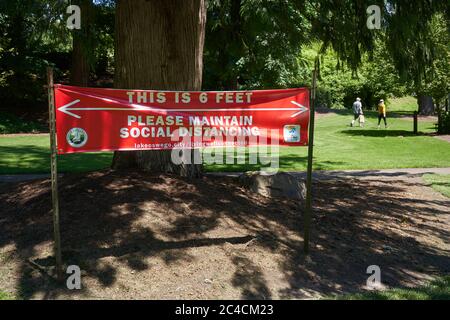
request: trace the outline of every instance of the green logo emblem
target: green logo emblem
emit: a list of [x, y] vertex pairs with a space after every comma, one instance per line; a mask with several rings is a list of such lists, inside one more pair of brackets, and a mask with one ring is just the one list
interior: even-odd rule
[[73, 147], [74, 147], [78, 148], [83, 146], [87, 143], [88, 137], [88, 136], [85, 130], [81, 128], [73, 128], [68, 131], [68, 132], [66, 136], [67, 142]]

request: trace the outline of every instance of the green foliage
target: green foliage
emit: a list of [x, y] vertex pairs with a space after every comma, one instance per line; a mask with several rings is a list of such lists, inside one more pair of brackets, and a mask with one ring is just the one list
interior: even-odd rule
[[92, 0], [76, 0], [71, 3], [79, 5], [82, 11], [82, 26], [80, 30], [71, 30], [71, 36], [75, 44], [76, 40], [81, 46], [82, 51], [86, 58], [89, 65], [90, 72], [92, 76], [99, 77], [103, 75], [108, 75], [113, 71], [114, 43], [114, 23], [115, 1], [109, 0], [99, 0], [92, 2]]
[[96, 76], [100, 76], [106, 74], [114, 74], [114, 15], [115, 5], [113, 0], [104, 0], [102, 1], [96, 1], [95, 12], [95, 24], [94, 35], [95, 39], [94, 56], [94, 62], [95, 60], [93, 71]]
[[0, 113], [0, 134], [23, 133], [33, 133], [40, 132], [44, 129], [42, 125], [34, 122], [25, 121], [14, 115], [7, 113]]
[[444, 109], [440, 108], [438, 108], [438, 123], [437, 132], [440, 134], [450, 134], [450, 111], [445, 111]]
[[204, 75], [203, 88], [208, 89], [231, 89], [242, 88], [247, 89], [296, 86], [299, 72], [301, 71], [302, 63], [298, 58], [298, 52], [301, 45], [309, 41], [309, 24], [304, 15], [307, 9], [302, 1], [236, 0], [213, 0], [208, 2], [208, 13], [206, 31], [204, 61]]
[[[0, 101], [11, 107], [34, 105], [44, 103], [46, 99], [46, 91], [44, 87], [46, 80], [46, 67], [50, 65], [55, 67], [56, 79], [66, 78], [71, 63], [72, 35], [66, 24], [68, 2], [64, 0], [9, 0], [0, 2]], [[97, 0], [94, 5], [93, 16], [94, 23], [84, 27], [82, 35], [87, 31], [90, 35], [82, 41], [91, 54], [89, 60], [96, 74], [101, 75], [111, 71], [113, 55], [114, 1], [110, 0]]]
[[443, 15], [439, 14], [434, 16], [430, 23], [428, 25], [430, 41], [433, 41], [434, 53], [434, 58], [431, 65], [425, 67], [423, 73], [420, 78], [411, 83], [411, 90], [414, 90], [419, 95], [432, 96], [435, 104], [439, 105], [443, 105], [448, 93], [450, 93], [450, 34], [448, 31], [446, 21]]
[[[321, 104], [336, 107], [348, 106], [357, 95], [362, 97], [366, 105], [373, 107], [378, 98], [404, 95], [407, 89], [399, 83], [398, 73], [408, 86], [409, 93], [428, 93], [440, 104], [445, 93], [450, 91], [449, 35], [448, 30], [449, 9], [447, 1], [359, 0], [314, 0], [310, 1], [294, 0], [209, 0], [205, 43], [203, 89], [248, 89], [294, 87], [310, 84], [312, 62], [318, 53], [322, 55], [322, 79], [319, 85], [318, 99]], [[4, 103], [19, 105], [45, 101], [45, 67], [51, 63], [60, 69], [57, 74], [67, 78], [71, 58], [72, 34], [65, 26], [67, 0], [9, 0], [0, 2], [0, 98]], [[94, 80], [107, 76], [111, 81], [114, 68], [114, 0], [95, 0], [92, 22], [85, 30], [89, 29], [88, 38], [83, 42], [89, 51]], [[376, 4], [383, 8], [382, 30], [367, 30], [367, 6]], [[312, 43], [317, 43], [311, 58], [306, 52]]]
[[45, 91], [43, 87], [45, 80], [45, 69], [49, 63], [45, 57], [50, 47], [54, 45], [55, 35], [63, 29], [58, 19], [66, 5], [64, 1], [9, 0], [0, 2], [0, 100], [11, 105], [32, 103], [45, 100]]
[[[358, 72], [352, 70], [345, 65], [340, 63], [337, 54], [331, 50], [324, 51], [321, 56], [320, 77], [318, 84], [317, 101], [319, 105], [334, 108], [350, 108], [357, 97], [362, 99], [364, 109], [375, 109], [379, 99], [388, 99], [397, 96], [401, 96], [405, 95], [407, 91], [396, 72], [392, 62], [386, 52], [382, 42], [378, 41], [370, 58], [369, 54], [363, 55], [362, 64]], [[315, 45], [303, 50], [304, 58], [311, 61], [316, 54], [318, 54], [317, 45]]]
[[13, 300], [12, 296], [4, 292], [0, 291], [0, 300]]
[[366, 24], [367, 19], [366, 10], [370, 5], [377, 5], [384, 8], [384, 0], [378, 0], [320, 0], [310, 2], [314, 9], [313, 13], [309, 16], [312, 26], [312, 33], [316, 39], [323, 43], [321, 51], [325, 52], [327, 48], [332, 48], [337, 54], [339, 62], [343, 62], [349, 66], [354, 71], [361, 65], [364, 54], [373, 50], [376, 33], [367, 29]]
[[[404, 80], [413, 82], [416, 86], [423, 81], [430, 81], [428, 75], [434, 68], [433, 64], [436, 60], [442, 57], [441, 39], [436, 39], [437, 33], [446, 32], [448, 37], [450, 11], [448, 1], [411, 1], [393, 0], [395, 7], [395, 12], [391, 14], [386, 15], [385, 20], [386, 31], [385, 32], [386, 40], [385, 38], [386, 46], [392, 57], [397, 70]], [[442, 30], [435, 29], [442, 23]]]
[[428, 174], [423, 176], [424, 179], [432, 188], [441, 193], [445, 196], [449, 198], [450, 198], [450, 175], [449, 175]]
[[[313, 14], [308, 16], [312, 26], [312, 32], [315, 38], [323, 42], [322, 51], [330, 47], [336, 52], [339, 60], [345, 62], [354, 72], [363, 62], [364, 53], [371, 53], [376, 46], [376, 41], [382, 36], [391, 57], [397, 70], [404, 80], [417, 82], [439, 54], [430, 29], [430, 22], [435, 15], [441, 13], [443, 21], [448, 25], [450, 13], [448, 1], [429, 1], [425, 0], [417, 1], [393, 0], [322, 0], [318, 1], [309, 1], [314, 9]], [[382, 30], [369, 30], [366, 25], [367, 19], [366, 9], [372, 5], [378, 5], [382, 10]]]

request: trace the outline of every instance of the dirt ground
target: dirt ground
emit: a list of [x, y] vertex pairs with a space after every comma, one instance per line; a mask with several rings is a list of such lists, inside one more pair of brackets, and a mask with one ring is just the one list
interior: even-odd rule
[[435, 137], [438, 139], [449, 142], [450, 144], [450, 135], [436, 135]]
[[252, 194], [242, 188], [231, 178], [206, 177], [200, 180], [190, 181], [167, 175], [154, 175], [131, 172], [124, 174], [105, 171], [95, 173], [66, 175], [60, 181], [61, 225], [64, 262], [81, 266], [83, 290], [70, 291], [63, 288], [45, 274], [53, 265], [50, 184], [48, 179], [0, 185], [0, 290], [25, 299], [265, 299], [288, 299], [311, 298], [365, 290], [368, 265], [380, 265], [382, 283], [386, 286], [415, 286], [436, 275], [449, 274], [450, 267], [450, 200], [424, 185], [420, 177], [348, 178], [315, 181], [314, 186], [314, 206], [311, 255], [307, 260], [302, 251], [302, 214], [296, 202], [289, 200], [273, 200]]

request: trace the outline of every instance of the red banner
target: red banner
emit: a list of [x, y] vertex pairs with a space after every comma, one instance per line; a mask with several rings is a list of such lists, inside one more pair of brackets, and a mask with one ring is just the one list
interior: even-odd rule
[[306, 146], [308, 141], [309, 107], [309, 91], [305, 88], [279, 90], [191, 92], [87, 88], [59, 85], [55, 85], [56, 126], [57, 130], [57, 150], [59, 154], [69, 153], [114, 150], [151, 150], [181, 148], [195, 148], [215, 146], [246, 146], [275, 144], [297, 146]]

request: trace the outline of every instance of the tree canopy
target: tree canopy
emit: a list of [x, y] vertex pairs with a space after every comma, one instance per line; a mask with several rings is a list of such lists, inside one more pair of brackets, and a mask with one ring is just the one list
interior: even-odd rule
[[[439, 101], [448, 92], [449, 38], [449, 5], [447, 1], [427, 0], [416, 1], [394, 0], [313, 0], [309, 1], [299, 0], [208, 0], [207, 5], [207, 17], [204, 56], [203, 89], [240, 89], [275, 88], [300, 86], [308, 83], [311, 66], [311, 48], [326, 60], [331, 58], [323, 74], [338, 76], [346, 69], [350, 73], [349, 84], [360, 76], [385, 87], [374, 91], [391, 94], [400, 94], [396, 86], [388, 85], [394, 80], [408, 89], [410, 93], [432, 95]], [[56, 65], [59, 81], [70, 81], [70, 65], [78, 66], [71, 51], [75, 49], [77, 32], [69, 31], [65, 25], [67, 2], [62, 0], [41, 1], [33, 0], [0, 1], [0, 97], [11, 104], [42, 99], [42, 89], [45, 65]], [[114, 70], [114, 26], [115, 0], [96, 0], [91, 2], [95, 15], [89, 22], [89, 30], [80, 41], [89, 57], [89, 85], [112, 85]], [[381, 9], [381, 29], [369, 30], [366, 25], [368, 17], [367, 7], [377, 4]]]

